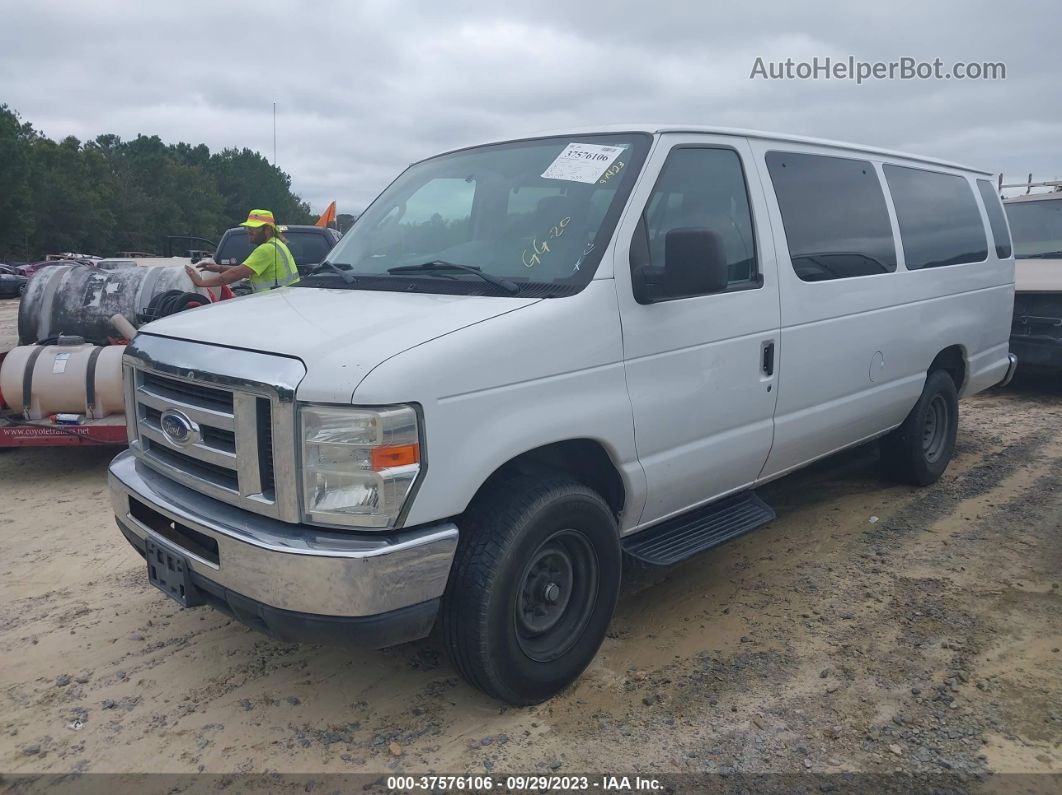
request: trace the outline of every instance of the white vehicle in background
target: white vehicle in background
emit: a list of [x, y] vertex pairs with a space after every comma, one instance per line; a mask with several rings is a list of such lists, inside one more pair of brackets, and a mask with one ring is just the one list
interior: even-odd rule
[[96, 261], [96, 267], [102, 270], [119, 270], [138, 267], [136, 260], [131, 258], [103, 258]]
[[1014, 244], [1016, 293], [1011, 348], [1018, 356], [1022, 369], [1062, 373], [1062, 181], [1034, 182], [1029, 182], [1017, 185], [1004, 185], [1000, 187], [1046, 187], [1050, 192], [1024, 195], [1005, 199], [1004, 204], [1012, 232]]
[[294, 286], [169, 317], [146, 326], [127, 349], [126, 384], [131, 447], [109, 467], [113, 508], [123, 534], [147, 559], [150, 582], [186, 606], [208, 603], [277, 638], [383, 646], [423, 637], [437, 624], [457, 670], [473, 685], [514, 705], [542, 702], [576, 679], [601, 645], [618, 597], [624, 553], [649, 564], [670, 565], [762, 525], [775, 516], [752, 489], [839, 450], [878, 438], [890, 473], [922, 486], [939, 479], [953, 454], [960, 399], [1009, 379], [1016, 361], [1008, 352], [1015, 275], [1006, 222], [989, 174], [937, 160], [806, 138], [698, 127], [579, 130], [452, 151], [409, 166], [366, 210], [317, 271]]
[[66, 252], [57, 254], [49, 254], [45, 256], [44, 261], [60, 261], [69, 260], [92, 261], [102, 259], [99, 256], [73, 252]]

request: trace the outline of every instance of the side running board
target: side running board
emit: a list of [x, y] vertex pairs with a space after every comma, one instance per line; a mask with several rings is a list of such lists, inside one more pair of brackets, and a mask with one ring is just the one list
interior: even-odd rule
[[623, 548], [626, 553], [643, 563], [656, 566], [669, 566], [723, 543], [773, 520], [776, 513], [751, 490], [725, 498], [717, 502], [663, 522], [624, 539]]

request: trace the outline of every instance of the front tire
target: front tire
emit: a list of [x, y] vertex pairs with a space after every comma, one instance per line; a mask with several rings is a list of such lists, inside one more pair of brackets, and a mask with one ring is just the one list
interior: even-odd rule
[[954, 452], [959, 416], [957, 389], [949, 373], [939, 370], [929, 373], [919, 400], [901, 426], [882, 439], [881, 446], [882, 460], [889, 474], [899, 481], [921, 486], [932, 484], [944, 473]]
[[461, 539], [442, 606], [441, 621], [443, 639], [455, 667], [469, 683], [492, 696], [515, 705], [532, 705], [546, 700], [574, 681], [592, 660], [604, 639], [619, 594], [622, 560], [616, 521], [606, 502], [589, 487], [560, 475], [522, 476], [496, 482], [478, 496], [461, 521]]

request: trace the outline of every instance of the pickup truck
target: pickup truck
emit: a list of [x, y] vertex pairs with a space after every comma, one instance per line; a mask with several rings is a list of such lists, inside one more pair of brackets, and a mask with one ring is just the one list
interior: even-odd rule
[[149, 582], [185, 607], [207, 604], [277, 638], [381, 647], [438, 633], [456, 669], [469, 683], [512, 705], [540, 703], [576, 680], [602, 644], [619, 595], [624, 559], [668, 567], [773, 520], [756, 487], [845, 448], [877, 440], [885, 474], [924, 487], [942, 477], [955, 448], [960, 399], [1010, 379], [1016, 363], [1008, 348], [1015, 267], [1005, 217], [989, 173], [930, 158], [806, 138], [700, 127], [587, 128], [460, 149], [413, 164], [382, 192], [316, 269], [295, 285], [182, 313], [144, 326], [125, 351], [125, 385], [130, 447], [109, 465], [110, 496], [120, 531], [146, 559]]
[[[305, 275], [310, 272], [313, 266], [321, 262], [340, 239], [340, 234], [336, 229], [307, 225], [290, 225], [280, 227], [301, 275]], [[251, 245], [246, 228], [238, 226], [225, 231], [218, 244], [213, 258], [216, 263], [224, 265], [236, 265], [242, 263], [251, 252]]]

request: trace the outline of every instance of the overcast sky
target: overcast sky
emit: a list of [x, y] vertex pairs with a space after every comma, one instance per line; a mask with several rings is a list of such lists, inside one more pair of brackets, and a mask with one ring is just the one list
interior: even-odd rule
[[[1058, 45], [1062, 5], [1052, 2], [963, 2], [713, 3], [699, 2], [526, 2], [508, 7], [500, 2], [307, 2], [199, 0], [145, 3], [110, 0], [2, 2], [0, 34], [0, 98], [49, 137], [154, 134], [169, 142], [205, 142], [213, 150], [233, 146], [254, 148], [272, 158], [272, 102], [277, 101], [278, 164], [292, 176], [294, 190], [318, 211], [337, 198], [340, 212], [357, 212], [409, 162], [456, 146], [572, 125], [638, 122], [676, 122], [771, 130], [859, 142], [950, 159], [1019, 178], [1062, 178], [1062, 49]], [[748, 77], [758, 56], [767, 61], [851, 56], [867, 61], [900, 59], [1005, 62], [1007, 78], [994, 81], [764, 81]]]

